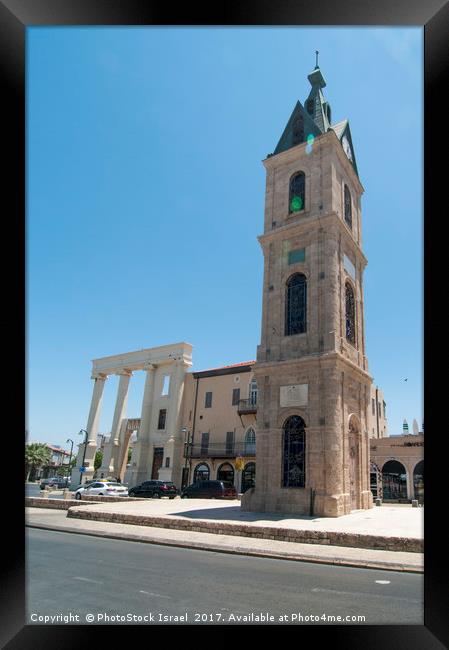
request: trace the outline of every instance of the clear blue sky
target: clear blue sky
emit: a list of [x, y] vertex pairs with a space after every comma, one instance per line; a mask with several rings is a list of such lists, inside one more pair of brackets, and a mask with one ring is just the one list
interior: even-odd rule
[[[402, 433], [402, 419], [422, 421], [423, 366], [423, 198], [422, 181], [423, 35], [422, 28], [31, 28], [27, 32], [27, 419], [30, 440], [64, 445], [67, 438], [80, 442], [78, 431], [86, 426], [92, 391], [91, 360], [102, 356], [181, 341], [193, 344], [194, 370], [255, 359], [260, 333], [263, 256], [256, 238], [263, 230], [265, 171], [261, 162], [274, 149], [297, 100], [304, 102], [310, 87], [307, 77], [315, 65], [315, 49], [320, 51], [319, 64], [327, 83], [324, 93], [332, 108], [333, 123], [349, 118], [362, 186], [363, 249], [368, 261], [364, 279], [367, 355], [374, 382], [384, 390], [390, 434]], [[117, 385], [116, 377], [107, 381], [99, 432], [110, 432]], [[131, 381], [128, 416], [139, 417], [144, 373], [136, 373]]]

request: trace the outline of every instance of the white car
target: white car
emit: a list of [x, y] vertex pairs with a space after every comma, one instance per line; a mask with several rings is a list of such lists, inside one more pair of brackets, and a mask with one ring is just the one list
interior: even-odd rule
[[120, 483], [108, 481], [107, 482], [101, 481], [96, 481], [84, 487], [81, 487], [75, 491], [75, 498], [79, 500], [82, 498], [82, 494], [91, 495], [120, 496], [128, 496], [128, 489]]

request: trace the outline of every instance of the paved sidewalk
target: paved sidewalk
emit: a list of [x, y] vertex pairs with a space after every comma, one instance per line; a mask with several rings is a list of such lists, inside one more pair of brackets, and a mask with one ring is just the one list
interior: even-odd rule
[[325, 544], [335, 546], [404, 552], [423, 552], [423, 508], [396, 505], [377, 507], [367, 510], [360, 510], [339, 518], [329, 518], [242, 511], [238, 501], [213, 501], [205, 499], [185, 500], [163, 500], [141, 499], [132, 501], [126, 500], [108, 503], [105, 496], [103, 503], [85, 503], [81, 500], [73, 507], [69, 507], [66, 517], [95, 521], [130, 524], [148, 527], [179, 529], [188, 532], [196, 532], [229, 535], [299, 543]]
[[218, 552], [243, 554], [256, 556], [348, 566], [423, 573], [423, 554], [415, 553], [366, 549], [314, 544], [250, 538], [163, 528], [147, 527], [130, 524], [67, 518], [66, 511], [40, 508], [26, 508], [26, 518], [28, 526], [53, 530], [140, 542], [206, 550]]
[[[398, 504], [384, 505], [366, 510], [355, 511], [348, 515], [332, 518], [242, 511], [239, 500], [183, 499], [177, 498], [172, 500], [166, 499], [140, 499], [132, 501], [125, 500], [113, 503], [89, 504], [90, 512], [111, 512], [126, 515], [161, 517], [255, 525], [263, 527], [286, 528], [293, 530], [309, 530], [314, 529], [322, 531], [423, 539], [424, 534], [423, 521], [424, 508], [414, 508], [409, 504]], [[81, 500], [78, 506], [88, 505]]]

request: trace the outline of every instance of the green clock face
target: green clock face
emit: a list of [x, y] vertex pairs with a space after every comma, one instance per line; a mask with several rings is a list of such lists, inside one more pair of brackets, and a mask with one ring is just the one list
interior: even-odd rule
[[351, 148], [348, 140], [346, 136], [345, 135], [342, 139], [342, 145], [345, 152], [348, 158], [351, 162], [353, 161]]

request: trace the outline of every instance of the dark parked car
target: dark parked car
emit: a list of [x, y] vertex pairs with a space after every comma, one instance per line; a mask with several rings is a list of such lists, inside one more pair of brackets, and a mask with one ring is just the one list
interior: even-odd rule
[[184, 488], [181, 494], [181, 498], [212, 498], [233, 499], [237, 498], [237, 494], [236, 489], [232, 483], [224, 481], [214, 480], [202, 480], [192, 484]]
[[70, 482], [67, 477], [53, 477], [41, 480], [40, 485], [40, 489], [42, 490], [46, 487], [54, 487], [60, 489], [64, 488], [69, 487]]
[[178, 490], [175, 485], [171, 482], [159, 480], [151, 480], [143, 482], [142, 484], [130, 488], [128, 493], [130, 497], [140, 497], [157, 498], [166, 497], [173, 499], [177, 496]]

